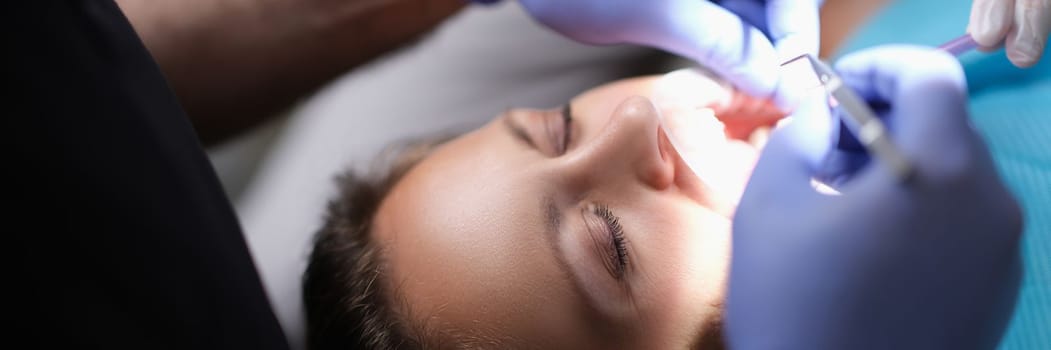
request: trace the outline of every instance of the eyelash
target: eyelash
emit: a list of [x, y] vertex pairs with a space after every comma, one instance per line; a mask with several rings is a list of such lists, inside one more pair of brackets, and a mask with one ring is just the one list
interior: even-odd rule
[[610, 259], [613, 263], [615, 276], [619, 279], [623, 277], [628, 264], [628, 254], [626, 244], [626, 239], [618, 217], [614, 215], [608, 207], [603, 205], [595, 206], [595, 214], [599, 216], [605, 220], [611, 236], [611, 244]]
[[563, 131], [563, 138], [561, 141], [560, 149], [560, 153], [564, 153], [568, 148], [571, 139], [572, 123], [573, 118], [572, 117], [571, 105], [567, 103], [562, 110]]

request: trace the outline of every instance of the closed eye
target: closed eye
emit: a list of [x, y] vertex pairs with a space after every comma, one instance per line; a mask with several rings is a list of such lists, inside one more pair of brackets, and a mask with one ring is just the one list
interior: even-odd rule
[[572, 115], [571, 104], [567, 102], [562, 109], [561, 118], [562, 116], [563, 131], [563, 136], [559, 147], [558, 148], [560, 155], [565, 153], [567, 150], [572, 138], [572, 122], [573, 120]]
[[595, 206], [595, 214], [602, 218], [605, 222], [607, 231], [610, 236], [608, 251], [609, 261], [607, 266], [611, 267], [611, 274], [618, 280], [622, 279], [627, 269], [628, 263], [628, 254], [625, 235], [619, 219], [606, 205]]
[[514, 138], [547, 155], [553, 157], [561, 156], [565, 153], [572, 141], [572, 124], [573, 120], [570, 108], [566, 105], [558, 110], [551, 110], [540, 112], [535, 111], [525, 112], [509, 112], [509, 115], [502, 119], [506, 128]]
[[544, 114], [544, 119], [545, 131], [550, 142], [553, 152], [553, 156], [560, 156], [566, 153], [571, 140], [572, 120], [572, 112], [568, 103], [562, 107], [558, 113], [553, 112]]

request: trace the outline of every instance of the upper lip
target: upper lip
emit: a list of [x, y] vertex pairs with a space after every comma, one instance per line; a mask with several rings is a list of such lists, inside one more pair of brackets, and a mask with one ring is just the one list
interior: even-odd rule
[[672, 161], [674, 166], [673, 171], [674, 184], [690, 193], [697, 195], [701, 194], [700, 190], [703, 186], [700, 180], [689, 167], [682, 158], [671, 142], [663, 127], [658, 127], [658, 146], [661, 154], [665, 157], [666, 161]]

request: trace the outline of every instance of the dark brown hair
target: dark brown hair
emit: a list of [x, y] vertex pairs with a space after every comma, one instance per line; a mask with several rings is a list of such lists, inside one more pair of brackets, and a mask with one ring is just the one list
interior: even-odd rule
[[364, 178], [350, 172], [337, 177], [338, 195], [329, 202], [323, 225], [315, 235], [314, 246], [303, 280], [303, 296], [306, 312], [308, 348], [313, 350], [326, 349], [402, 349], [441, 348], [438, 338], [430, 334], [426, 328], [415, 324], [398, 310], [409, 310], [396, 307], [393, 291], [388, 290], [385, 283], [385, 264], [379, 249], [371, 237], [372, 220], [383, 199], [397, 182], [415, 165], [445, 140], [417, 143], [387, 153], [396, 153], [387, 172]]

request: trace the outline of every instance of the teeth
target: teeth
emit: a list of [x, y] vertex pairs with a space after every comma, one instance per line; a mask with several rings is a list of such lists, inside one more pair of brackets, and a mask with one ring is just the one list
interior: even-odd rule
[[769, 138], [770, 132], [770, 128], [759, 128], [754, 131], [749, 137], [748, 143], [755, 147], [757, 149], [762, 149], [766, 144]]

